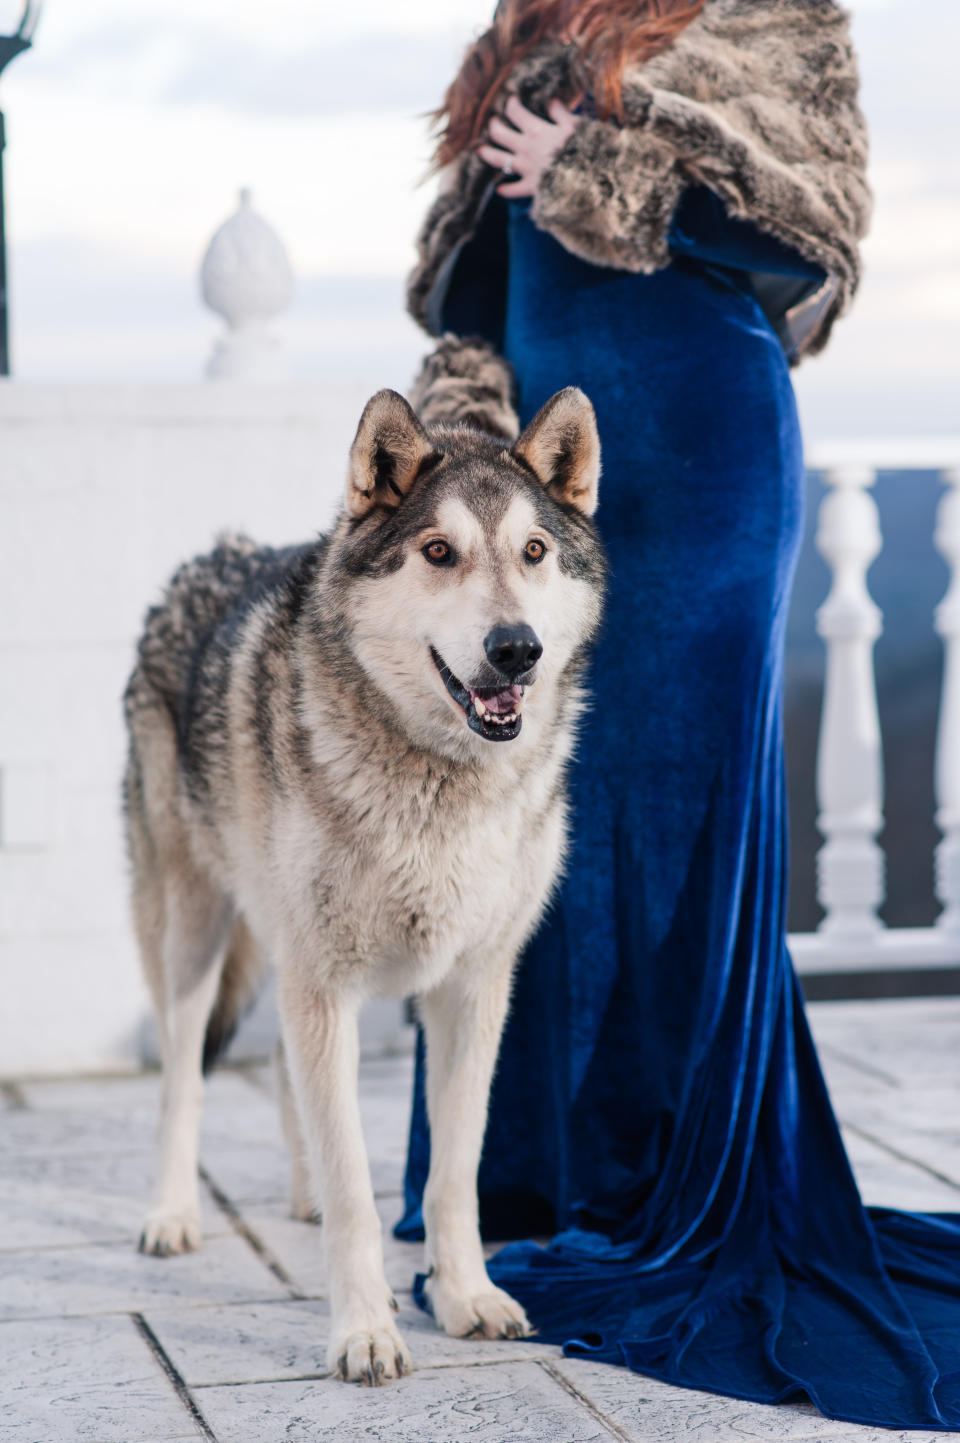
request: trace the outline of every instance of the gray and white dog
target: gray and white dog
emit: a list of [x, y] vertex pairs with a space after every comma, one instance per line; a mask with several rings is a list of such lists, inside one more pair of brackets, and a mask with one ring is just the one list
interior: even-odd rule
[[555, 394], [517, 440], [507, 367], [481, 345], [445, 340], [426, 364], [413, 396], [422, 418], [397, 392], [381, 391], [366, 406], [351, 450], [344, 507], [329, 537], [279, 551], [232, 538], [182, 567], [147, 620], [126, 697], [130, 744], [125, 793], [137, 934], [162, 1036], [165, 1075], [159, 1196], [145, 1223], [140, 1248], [160, 1256], [196, 1247], [200, 1239], [197, 1168], [203, 1069], [221, 1052], [256, 988], [263, 958], [276, 964], [283, 1040], [284, 1119], [293, 1159], [293, 1209], [300, 1217], [322, 1212], [332, 1316], [328, 1366], [344, 1378], [376, 1383], [408, 1371], [411, 1359], [395, 1324], [358, 1108], [358, 1010], [374, 994], [415, 994], [427, 1037], [432, 1162], [425, 1197], [429, 1300], [439, 1325], [452, 1335], [521, 1336], [530, 1330], [523, 1309], [487, 1276], [479, 1237], [476, 1182], [487, 1104], [516, 956], [540, 919], [563, 858], [566, 771], [583, 702], [580, 674], [601, 610], [606, 565], [593, 521], [601, 458], [592, 406], [576, 388]]

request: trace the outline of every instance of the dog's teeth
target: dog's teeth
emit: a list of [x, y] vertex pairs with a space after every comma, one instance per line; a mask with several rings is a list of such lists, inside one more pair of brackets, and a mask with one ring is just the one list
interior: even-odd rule
[[481, 718], [486, 714], [486, 708], [481, 698], [476, 697], [474, 701], [475, 710]]

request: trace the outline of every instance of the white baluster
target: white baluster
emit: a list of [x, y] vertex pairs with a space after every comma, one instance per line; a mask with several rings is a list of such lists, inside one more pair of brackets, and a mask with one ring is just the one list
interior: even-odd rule
[[944, 473], [944, 480], [949, 489], [939, 503], [934, 539], [936, 547], [948, 562], [950, 577], [947, 592], [935, 611], [935, 627], [944, 642], [944, 668], [935, 763], [936, 823], [943, 835], [935, 854], [936, 894], [943, 907], [937, 926], [952, 933], [960, 933], [960, 473], [959, 469]]
[[881, 614], [867, 592], [866, 571], [882, 547], [878, 510], [867, 490], [876, 478], [872, 468], [851, 465], [824, 474], [829, 489], [819, 509], [817, 547], [832, 569], [832, 588], [817, 614], [817, 631], [826, 643], [827, 661], [817, 769], [818, 827], [826, 839], [817, 859], [819, 900], [826, 913], [819, 930], [840, 942], [871, 941], [883, 928], [875, 912], [884, 899], [884, 856], [875, 838], [882, 824], [883, 783], [881, 745], [873, 665], [873, 643], [882, 630]]

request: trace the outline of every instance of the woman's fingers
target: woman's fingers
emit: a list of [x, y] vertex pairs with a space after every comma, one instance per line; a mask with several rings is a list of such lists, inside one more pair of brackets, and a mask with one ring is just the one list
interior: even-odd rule
[[488, 145], [480, 145], [477, 152], [484, 161], [495, 169], [511, 169], [514, 165], [514, 157], [511, 152]]
[[552, 99], [548, 106], [548, 113], [553, 123], [557, 125], [567, 133], [571, 132], [576, 126], [578, 122], [578, 117], [574, 115], [570, 108], [557, 99]]
[[544, 120], [526, 108], [514, 94], [508, 98], [503, 112], [518, 130], [527, 134], [549, 127], [551, 122]]
[[493, 116], [490, 120], [488, 130], [489, 134], [492, 139], [508, 149], [512, 152], [516, 147], [516, 142], [522, 138], [522, 133], [512, 126], [508, 125], [498, 116]]

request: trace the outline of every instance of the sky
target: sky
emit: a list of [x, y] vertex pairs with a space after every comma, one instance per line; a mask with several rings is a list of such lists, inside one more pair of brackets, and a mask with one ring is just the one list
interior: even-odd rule
[[[436, 104], [468, 40], [487, 20], [491, 0], [259, 0], [57, 0], [47, 0], [32, 51], [13, 62], [0, 81], [0, 101], [7, 119], [6, 183], [14, 371], [22, 380], [191, 380], [200, 376], [220, 326], [198, 299], [197, 272], [209, 237], [234, 208], [241, 185], [286, 244], [298, 283], [291, 309], [275, 323], [293, 376], [304, 379], [347, 378], [404, 387], [427, 342], [403, 314], [402, 281], [432, 185], [423, 181], [430, 149], [424, 113]], [[801, 408], [812, 440], [855, 435], [958, 434], [960, 280], [960, 92], [953, 77], [960, 44], [958, 0], [925, 0], [920, 36], [916, 0], [860, 0], [853, 7], [871, 141], [877, 216], [866, 247], [867, 277], [854, 312], [838, 328], [829, 351], [797, 372]], [[19, 10], [17, 0], [0, 0], [0, 29]]]

